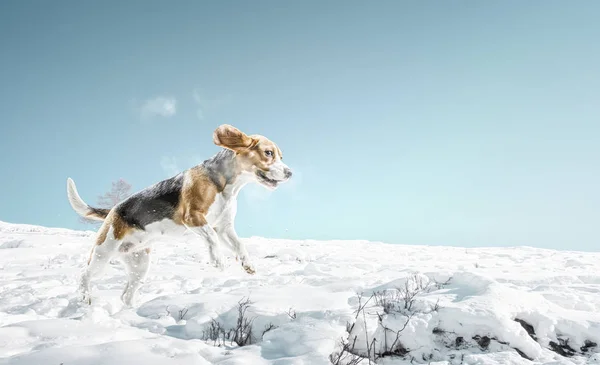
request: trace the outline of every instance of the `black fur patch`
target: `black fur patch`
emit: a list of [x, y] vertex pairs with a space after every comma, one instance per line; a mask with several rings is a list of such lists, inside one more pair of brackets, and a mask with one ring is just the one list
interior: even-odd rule
[[95, 215], [104, 218], [109, 214], [110, 210], [110, 209], [97, 208], [91, 207], [88, 206], [89, 210], [90, 210], [90, 214], [87, 215]]
[[167, 218], [172, 219], [175, 209], [179, 203], [183, 182], [183, 174], [179, 174], [175, 176], [157, 183], [141, 191], [134, 194], [125, 200], [116, 207], [116, 211], [122, 218], [129, 225], [143, 230], [149, 224], [160, 221]]

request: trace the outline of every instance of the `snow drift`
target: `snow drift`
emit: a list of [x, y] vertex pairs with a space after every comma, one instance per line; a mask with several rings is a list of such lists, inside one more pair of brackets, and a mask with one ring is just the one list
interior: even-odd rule
[[75, 289], [92, 243], [91, 232], [0, 223], [0, 364], [38, 365], [141, 364], [376, 364], [600, 364], [600, 277], [598, 253], [557, 251], [531, 248], [464, 248], [409, 246], [359, 241], [296, 241], [255, 238], [245, 239], [258, 274], [247, 275], [229, 252], [227, 268], [223, 274], [209, 265], [205, 243], [165, 241], [155, 246], [150, 272], [133, 309], [123, 309], [119, 296], [126, 279], [118, 262], [110, 266], [104, 275], [93, 282], [93, 305], [80, 305]]

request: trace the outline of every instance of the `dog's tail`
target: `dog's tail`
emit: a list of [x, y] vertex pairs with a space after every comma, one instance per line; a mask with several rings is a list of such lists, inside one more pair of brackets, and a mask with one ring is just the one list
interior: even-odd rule
[[110, 209], [104, 209], [91, 207], [82, 200], [77, 191], [74, 181], [70, 177], [67, 180], [67, 194], [69, 202], [72, 208], [80, 215], [86, 218], [94, 220], [102, 221], [106, 218], [110, 211]]

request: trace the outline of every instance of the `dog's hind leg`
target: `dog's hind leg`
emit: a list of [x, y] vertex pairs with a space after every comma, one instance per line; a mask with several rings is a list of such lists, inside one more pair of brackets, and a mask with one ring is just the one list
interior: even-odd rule
[[91, 305], [90, 286], [90, 282], [93, 277], [98, 276], [103, 272], [109, 262], [116, 254], [121, 241], [115, 238], [112, 227], [108, 229], [103, 226], [99, 232], [96, 244], [92, 250], [87, 266], [80, 279], [80, 286], [79, 288], [85, 302]]
[[145, 248], [145, 249], [132, 252], [122, 255], [121, 259], [126, 269], [128, 278], [128, 282], [121, 296], [121, 299], [126, 306], [130, 307], [132, 305], [138, 290], [141, 286], [148, 272], [150, 264], [150, 248]]

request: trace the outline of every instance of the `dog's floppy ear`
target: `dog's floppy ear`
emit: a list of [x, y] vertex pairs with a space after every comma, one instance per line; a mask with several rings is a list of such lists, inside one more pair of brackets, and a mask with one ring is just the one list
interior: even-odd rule
[[236, 128], [232, 126], [227, 124], [223, 124], [216, 129], [213, 134], [213, 141], [216, 145], [236, 151], [240, 149], [253, 147], [258, 141], [248, 136]]

